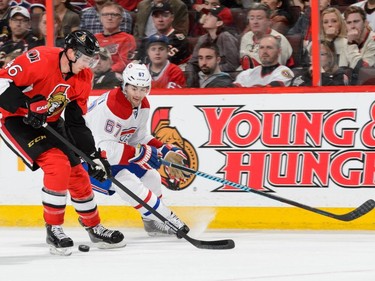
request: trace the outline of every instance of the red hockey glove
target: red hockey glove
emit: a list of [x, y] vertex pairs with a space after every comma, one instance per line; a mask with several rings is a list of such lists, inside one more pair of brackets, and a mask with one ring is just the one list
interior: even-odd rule
[[28, 109], [28, 113], [26, 117], [23, 118], [24, 123], [29, 125], [36, 129], [37, 129], [41, 128], [46, 121], [48, 112], [48, 102], [43, 95], [37, 95], [30, 99], [30, 100], [26, 101], [26, 105]]
[[160, 169], [161, 163], [159, 159], [159, 156], [161, 156], [156, 148], [152, 146], [149, 146], [144, 144], [140, 144], [136, 147], [136, 151], [135, 154], [133, 158], [129, 159], [129, 163], [134, 163], [138, 165], [142, 168], [146, 170], [156, 169]]
[[107, 162], [106, 152], [99, 149], [97, 149], [99, 150], [93, 153], [89, 156], [93, 161], [96, 165], [94, 166], [89, 165], [88, 172], [90, 176], [101, 182], [105, 181], [108, 177], [111, 177], [111, 167], [108, 161]]

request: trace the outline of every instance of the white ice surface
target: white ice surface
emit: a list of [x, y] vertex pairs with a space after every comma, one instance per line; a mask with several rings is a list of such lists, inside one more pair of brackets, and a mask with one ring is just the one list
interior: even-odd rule
[[375, 281], [375, 232], [309, 231], [208, 231], [199, 234], [192, 232], [191, 237], [204, 240], [213, 240], [231, 238], [237, 243], [234, 250], [204, 250], [196, 248], [184, 239], [180, 240], [168, 237], [158, 238], [150, 238], [140, 229], [120, 229], [126, 236], [127, 244], [126, 248], [111, 250], [100, 250], [92, 247], [88, 253], [78, 251], [78, 244], [90, 245], [88, 237], [84, 230], [77, 227], [64, 230], [75, 242], [73, 253], [70, 257], [53, 256], [49, 254], [48, 247], [45, 243], [45, 230], [40, 228], [0, 228], [0, 280], [5, 281], [35, 280], [42, 281], [78, 280], [93, 281], [137, 280], [176, 281], [188, 280], [195, 281], [241, 281], [250, 280], [273, 281]]

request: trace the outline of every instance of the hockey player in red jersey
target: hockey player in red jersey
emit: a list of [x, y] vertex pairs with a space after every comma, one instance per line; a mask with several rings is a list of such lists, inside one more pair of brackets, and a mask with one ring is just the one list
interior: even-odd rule
[[[98, 62], [99, 46], [95, 36], [86, 31], [78, 30], [71, 33], [66, 37], [64, 49], [52, 47], [40, 47], [30, 50], [7, 64], [5, 69], [0, 70], [0, 117], [0, 135], [9, 148], [13, 150], [25, 163], [30, 169], [35, 170], [40, 167], [44, 173], [42, 197], [47, 234], [47, 240], [52, 254], [65, 255], [71, 254], [71, 249], [74, 243], [64, 232], [62, 228], [68, 192], [81, 224], [88, 231], [91, 241], [101, 248], [112, 248], [125, 246], [124, 237], [121, 232], [107, 229], [100, 224], [100, 219], [87, 172], [83, 169], [79, 158], [69, 149], [63, 145], [43, 128], [46, 123], [64, 136], [69, 135], [71, 141], [80, 149], [90, 156], [97, 165], [89, 168], [89, 174], [102, 182], [110, 174], [109, 165], [105, 157], [100, 150], [96, 150], [94, 140], [90, 130], [86, 127], [83, 115], [87, 110], [87, 102], [91, 88], [92, 76], [91, 68]], [[60, 117], [64, 109], [64, 120]]]
[[[145, 65], [130, 63], [123, 72], [123, 87], [114, 89], [104, 94], [94, 101], [85, 117], [87, 126], [91, 129], [97, 144], [100, 148], [107, 151], [108, 160], [111, 164], [113, 176], [136, 195], [175, 225], [187, 233], [189, 229], [161, 200], [161, 177], [157, 170], [161, 165], [159, 157], [164, 157], [167, 161], [182, 164], [187, 157], [180, 148], [163, 143], [147, 132], [147, 123], [150, 111], [150, 105], [147, 96], [151, 88], [151, 75]], [[123, 191], [108, 181], [101, 183], [92, 179], [93, 189], [109, 195], [117, 192], [123, 199], [131, 204], [141, 214], [146, 230], [150, 236], [159, 235], [176, 235], [175, 231], [166, 224], [162, 222]], [[169, 173], [170, 177], [179, 180], [185, 180], [186, 176], [178, 169], [170, 168]]]

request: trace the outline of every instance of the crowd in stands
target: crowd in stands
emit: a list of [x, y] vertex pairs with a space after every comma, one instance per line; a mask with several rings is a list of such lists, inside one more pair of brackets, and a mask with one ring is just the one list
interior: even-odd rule
[[[127, 64], [133, 61], [144, 63], [149, 69], [153, 79], [152, 88], [217, 87], [312, 86], [311, 52], [312, 48], [310, 0], [128, 0], [53, 0], [55, 20], [54, 24], [55, 46], [64, 47], [64, 38], [69, 32], [80, 29], [88, 30], [98, 39], [100, 46], [100, 62], [94, 69], [93, 89], [102, 89], [119, 87], [122, 78], [121, 74]], [[375, 0], [318, 0], [320, 12], [320, 49], [321, 85], [357, 85], [370, 83], [375, 80], [370, 78], [375, 72]], [[0, 66], [4, 67], [19, 55], [37, 46], [46, 45], [46, 13], [45, 0], [0, 0]]]

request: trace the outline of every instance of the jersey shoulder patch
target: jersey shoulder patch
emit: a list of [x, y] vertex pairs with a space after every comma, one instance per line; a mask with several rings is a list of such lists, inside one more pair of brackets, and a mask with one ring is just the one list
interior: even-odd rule
[[181, 33], [177, 34], [175, 34], [176, 38], [180, 40], [184, 40], [185, 39], [185, 35]]
[[293, 76], [290, 70], [285, 69], [281, 71], [282, 76], [284, 76], [286, 78], [291, 78], [289, 79], [293, 78]]

